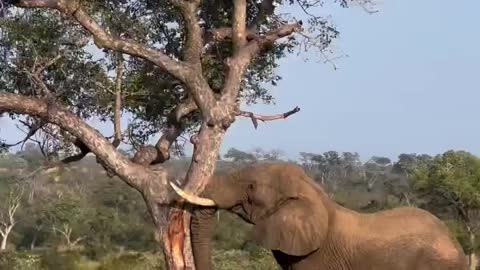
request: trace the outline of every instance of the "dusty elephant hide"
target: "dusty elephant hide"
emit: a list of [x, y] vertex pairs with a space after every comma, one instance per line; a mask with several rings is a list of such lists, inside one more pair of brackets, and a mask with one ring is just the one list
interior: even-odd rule
[[461, 247], [451, 234], [443, 222], [428, 212], [414, 207], [402, 207], [370, 214], [361, 213], [342, 207], [330, 199], [319, 185], [310, 178], [299, 165], [287, 164], [274, 164], [268, 163], [249, 166], [233, 173], [215, 176], [202, 194], [202, 198], [187, 194], [177, 187], [172, 185], [179, 194], [188, 201], [199, 206], [194, 212], [191, 225], [193, 249], [197, 270], [213, 270], [211, 259], [211, 238], [214, 231], [215, 220], [214, 215], [217, 209], [227, 209], [253, 225], [252, 238], [260, 245], [271, 250], [281, 269], [299, 270], [468, 270], [466, 256]]

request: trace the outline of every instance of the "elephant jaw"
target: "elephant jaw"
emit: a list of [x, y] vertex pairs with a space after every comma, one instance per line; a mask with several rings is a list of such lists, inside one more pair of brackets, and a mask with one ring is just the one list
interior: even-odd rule
[[190, 194], [184, 191], [174, 183], [170, 182], [170, 185], [178, 195], [184, 199], [188, 202], [192, 204], [203, 206], [216, 206], [216, 204], [213, 200], [205, 198], [200, 197], [192, 194]]

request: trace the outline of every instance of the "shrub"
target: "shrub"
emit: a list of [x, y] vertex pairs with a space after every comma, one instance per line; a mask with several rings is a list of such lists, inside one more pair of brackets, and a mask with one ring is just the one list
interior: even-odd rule
[[73, 251], [63, 252], [58, 252], [51, 250], [42, 254], [41, 260], [42, 262], [42, 267], [47, 270], [75, 270], [78, 263], [82, 260], [82, 256], [77, 252]]
[[241, 249], [245, 243], [250, 227], [251, 226], [240, 220], [240, 218], [233, 214], [223, 210], [218, 212], [220, 219], [216, 228], [213, 238], [215, 244], [215, 248], [220, 250]]
[[41, 260], [40, 256], [32, 253], [24, 252], [16, 252], [10, 251], [8, 252], [0, 252], [0, 269], [11, 270], [43, 270], [41, 264]]
[[213, 256], [214, 268], [224, 270], [242, 270], [246, 269], [257, 270], [278, 270], [279, 267], [273, 258], [269, 251], [261, 249], [258, 253], [254, 254], [249, 254], [251, 253], [246, 251], [240, 250], [216, 250]]
[[163, 257], [159, 254], [132, 253], [131, 253], [123, 253], [125, 254], [107, 256], [100, 262], [100, 266], [96, 270], [164, 270], [164, 264]]

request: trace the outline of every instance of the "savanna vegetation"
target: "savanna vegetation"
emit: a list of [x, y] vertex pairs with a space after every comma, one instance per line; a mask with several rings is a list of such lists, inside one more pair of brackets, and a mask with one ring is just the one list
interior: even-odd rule
[[[142, 269], [165, 269], [164, 254], [155, 239], [148, 211], [139, 193], [125, 185], [119, 185], [116, 179], [108, 177], [94, 157], [88, 156], [73, 166], [47, 171], [39, 170], [45, 160], [39, 148], [29, 142], [21, 152], [3, 154], [0, 160], [0, 173], [1, 229], [5, 230], [5, 225], [13, 225], [11, 232], [7, 235], [5, 249], [0, 256], [0, 269], [44, 270], [63, 269], [73, 270]], [[326, 189], [331, 197], [342, 205], [363, 212], [370, 212], [405, 205], [412, 205], [429, 210], [446, 221], [472, 260], [479, 247], [478, 232], [480, 217], [476, 215], [478, 207], [476, 200], [480, 197], [480, 158], [463, 151], [449, 151], [435, 156], [411, 154], [402, 154], [394, 161], [384, 157], [372, 157], [363, 163], [357, 153], [329, 151], [324, 153], [300, 153], [300, 160], [287, 160], [280, 149], [267, 151], [260, 148], [246, 151], [231, 148], [217, 162], [217, 171], [231, 170], [256, 162], [293, 162], [301, 165], [320, 184]], [[214, 258], [216, 269], [278, 269], [270, 253], [247, 240], [249, 226], [237, 217], [221, 211], [218, 216], [219, 226], [215, 236], [215, 251]], [[172, 159], [165, 163], [173, 179], [184, 176], [191, 160], [184, 157]], [[13, 214], [13, 223], [8, 221], [10, 205], [18, 205]]]
[[[371, 0], [338, 0], [328, 1], [306, 0], [216, 1], [184, 0], [157, 1], [145, 0], [128, 1], [112, 0], [0, 0], [0, 114], [13, 118], [26, 133], [25, 138], [9, 138], [0, 148], [18, 146], [38, 135], [44, 136], [41, 140], [35, 140], [46, 158], [43, 169], [56, 171], [93, 153], [109, 178], [116, 177], [141, 194], [151, 220], [156, 239], [160, 245], [169, 269], [182, 270], [194, 268], [189, 235], [190, 212], [169, 186], [167, 166], [159, 166], [183, 150], [181, 143], [192, 143], [193, 149], [186, 174], [177, 180], [188, 192], [202, 192], [214, 171], [224, 136], [237, 117], [249, 117], [256, 128], [259, 121], [282, 119], [298, 112], [299, 108], [265, 117], [242, 109], [244, 105], [259, 102], [270, 103], [274, 100], [269, 90], [282, 78], [276, 72], [281, 58], [296, 52], [309, 52], [320, 56], [325, 61], [331, 60], [330, 46], [340, 34], [327, 14], [321, 14], [326, 3], [345, 8], [356, 6], [368, 13], [373, 12]], [[85, 240], [74, 235], [72, 225], [64, 225], [65, 216], [54, 211], [49, 218], [54, 224], [56, 234], [64, 236], [67, 248]], [[93, 214], [85, 210], [74, 210], [69, 208], [81, 205], [76, 194], [69, 205], [57, 206], [66, 214], [74, 213], [82, 226], [87, 226], [86, 217]], [[113, 124], [112, 134], [103, 134], [90, 125], [93, 118]], [[13, 208], [17, 212], [18, 195], [12, 195]], [[122, 118], [130, 120], [126, 126], [122, 124]], [[9, 225], [4, 234], [11, 234]], [[125, 146], [133, 155], [124, 152]]]
[[[0, 165], [0, 270], [33, 270], [186, 269], [193, 264], [189, 248], [189, 215], [181, 202], [172, 207], [176, 199], [167, 181], [178, 180], [186, 190], [195, 193], [201, 192], [214, 171], [229, 170], [253, 162], [269, 162], [282, 160], [282, 151], [257, 149], [247, 152], [232, 148], [221, 158], [219, 152], [224, 135], [237, 117], [249, 117], [257, 128], [258, 122], [288, 117], [298, 112], [298, 108], [279, 115], [263, 116], [241, 110], [240, 106], [259, 102], [270, 103], [275, 99], [268, 90], [282, 79], [276, 72], [280, 59], [294, 52], [313, 51], [329, 62], [329, 47], [340, 34], [328, 17], [315, 15], [327, 1], [308, 0], [216, 1], [184, 0], [159, 1], [79, 0], [0, 0], [0, 116], [13, 118], [25, 132], [25, 138], [2, 138]], [[479, 159], [469, 153], [451, 151], [437, 156], [402, 154], [396, 162], [384, 157], [373, 157], [367, 162], [361, 162], [358, 154], [330, 151], [325, 153], [300, 153], [302, 158], [294, 162], [301, 164], [339, 203], [360, 211], [373, 211], [401, 205], [414, 205], [431, 210], [449, 223], [473, 262], [478, 245], [476, 213], [480, 203]], [[215, 263], [218, 269], [277, 269], [269, 253], [244, 239], [249, 227], [225, 212], [218, 215], [220, 226], [215, 237]], [[367, 12], [372, 12], [371, 0], [332, 0], [343, 8], [358, 4]], [[113, 134], [102, 134], [87, 122], [95, 118], [112, 124]], [[181, 143], [192, 143], [194, 153], [185, 156]], [[121, 117], [130, 119], [128, 127], [121, 126]], [[293, 16], [288, 8], [296, 9], [299, 16]], [[15, 154], [7, 149], [22, 146]], [[155, 145], [148, 144], [158, 135]]]

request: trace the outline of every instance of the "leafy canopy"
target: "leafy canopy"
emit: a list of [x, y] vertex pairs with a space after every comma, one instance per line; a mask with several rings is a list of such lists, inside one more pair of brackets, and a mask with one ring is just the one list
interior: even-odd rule
[[452, 200], [452, 202], [459, 203], [466, 208], [476, 208], [480, 207], [480, 159], [470, 153], [463, 151], [455, 151], [451, 150], [435, 157], [429, 166], [421, 166], [414, 171], [415, 187], [417, 190], [430, 193], [438, 194]]
[[[0, 19], [0, 90], [29, 96], [36, 95], [36, 86], [31, 74], [49, 62], [53, 62], [40, 73], [45, 84], [61, 103], [83, 118], [88, 119], [97, 116], [106, 121], [113, 118], [116, 57], [114, 52], [97, 50], [90, 35], [82, 28], [64, 15], [58, 16], [57, 11], [45, 9], [19, 9], [4, 5]], [[276, 72], [278, 61], [296, 48], [324, 50], [338, 36], [338, 32], [326, 18], [312, 15], [309, 11], [322, 5], [325, 1], [301, 0], [276, 0], [272, 1], [248, 1], [248, 25], [264, 31], [276, 29], [280, 23], [291, 18], [290, 14], [276, 15], [267, 11], [277, 6], [299, 6], [307, 19], [304, 25], [309, 35], [304, 34], [275, 44], [272, 49], [256, 58], [250, 65], [242, 83], [241, 100], [247, 103], [270, 103], [275, 101], [268, 90], [268, 84], [275, 85], [281, 78]], [[139, 0], [135, 1], [118, 0], [92, 1], [82, 1], [82, 6], [102, 27], [115, 36], [130, 38], [142, 43], [161, 49], [168, 55], [181, 60], [186, 34], [183, 25], [183, 20], [178, 10], [168, 1]], [[126, 69], [123, 76], [123, 111], [129, 113], [134, 120], [128, 128], [126, 144], [141, 145], [164, 128], [168, 114], [179, 101], [185, 97], [185, 92], [174, 78], [150, 62], [137, 58], [126, 56]], [[220, 91], [224, 81], [224, 60], [233, 53], [231, 43], [225, 40], [217, 43], [207, 43], [202, 60], [204, 74], [213, 91]], [[232, 26], [231, 16], [233, 5], [228, 1], [203, 1], [199, 14], [204, 34], [208, 38], [207, 30]], [[193, 118], [189, 126], [194, 129], [198, 127], [198, 119]], [[335, 1], [347, 8], [348, 1]], [[264, 3], [272, 5], [264, 9]]]

